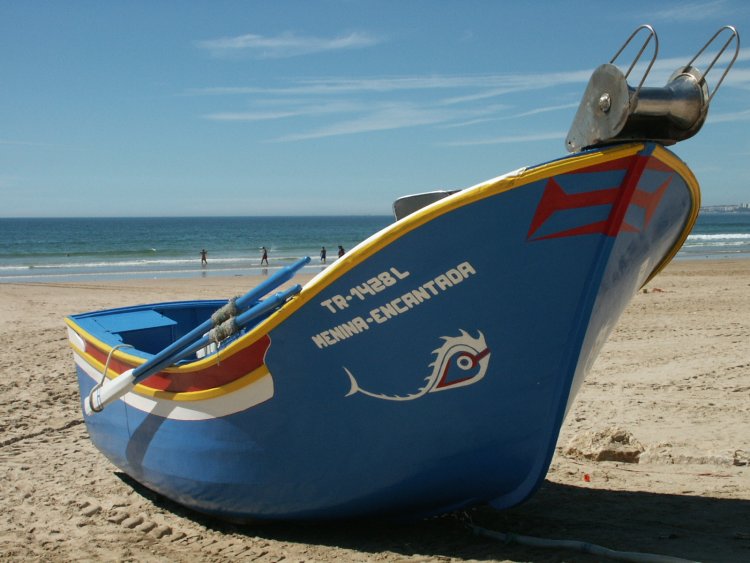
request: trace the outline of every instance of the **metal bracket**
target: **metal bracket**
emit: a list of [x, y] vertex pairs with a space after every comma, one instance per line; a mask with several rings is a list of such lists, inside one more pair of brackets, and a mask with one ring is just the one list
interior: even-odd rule
[[738, 56], [740, 48], [740, 40], [739, 35], [735, 27], [727, 25], [720, 28], [687, 64], [684, 69], [690, 68], [698, 57], [700, 57], [712, 42], [721, 34], [726, 30], [730, 32], [730, 36], [713, 59], [705, 72], [700, 76], [700, 80], [703, 81], [727, 48], [734, 39], [736, 43], [734, 55], [724, 71], [714, 89], [710, 94], [708, 98], [708, 104], [718, 90], [727, 74], [735, 62]]
[[634, 37], [643, 29], [647, 30], [649, 33], [645, 41], [624, 76], [626, 81], [648, 45], [652, 38], [654, 39], [654, 50], [652, 58], [647, 67], [636, 90], [631, 97], [631, 107], [634, 107], [641, 89], [656, 60], [658, 55], [659, 45], [658, 37], [653, 27], [647, 24], [643, 24], [636, 29], [608, 63], [614, 65], [619, 56], [627, 47]]
[[[664, 87], [643, 87], [644, 82], [654, 63], [658, 52], [658, 39], [652, 26], [641, 25], [628, 39], [608, 64], [600, 65], [592, 75], [566, 139], [566, 147], [570, 153], [611, 143], [633, 141], [655, 141], [665, 145], [670, 145], [693, 136], [699, 131], [705, 121], [710, 101], [739, 54], [739, 35], [734, 27], [726, 26], [718, 31], [688, 64], [675, 71]], [[710, 96], [705, 77], [734, 39], [737, 43], [734, 57], [725, 70]], [[614, 63], [633, 38], [643, 29], [648, 30], [649, 35], [625, 74]], [[704, 73], [691, 65], [724, 30], [730, 30], [730, 36]], [[627, 80], [653, 36], [655, 41], [653, 57], [636, 88], [629, 86]]]

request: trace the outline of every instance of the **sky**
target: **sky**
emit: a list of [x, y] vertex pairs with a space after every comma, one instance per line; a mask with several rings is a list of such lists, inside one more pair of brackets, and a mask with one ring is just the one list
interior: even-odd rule
[[[673, 71], [687, 63], [722, 25], [735, 25], [744, 42], [735, 64], [712, 101], [708, 119], [698, 135], [671, 148], [690, 166], [702, 186], [704, 206], [750, 202], [750, 3], [745, 0], [602, 1], [428, 1], [416, 0], [226, 1], [106, 0], [51, 2], [0, 0], [0, 217], [352, 215], [389, 215], [394, 198], [425, 191], [468, 187], [523, 166], [533, 166], [568, 154], [563, 143], [592, 70], [611, 59], [639, 24], [651, 24], [659, 35], [659, 56], [644, 85], [663, 86]], [[734, 50], [733, 44], [707, 76], [713, 90]], [[640, 34], [616, 62], [626, 71], [645, 35]], [[705, 70], [716, 49], [694, 63]], [[653, 55], [653, 41], [644, 52], [644, 61]]]

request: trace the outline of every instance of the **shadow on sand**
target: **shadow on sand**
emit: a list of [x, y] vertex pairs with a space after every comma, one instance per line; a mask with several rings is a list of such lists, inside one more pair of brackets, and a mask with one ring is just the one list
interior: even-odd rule
[[398, 523], [383, 521], [353, 521], [321, 523], [257, 523], [237, 524], [221, 521], [193, 512], [158, 495], [123, 474], [117, 474], [120, 478], [158, 506], [201, 524], [210, 530], [272, 540], [342, 548], [375, 555], [385, 551], [390, 552], [392, 558], [418, 556], [434, 558], [544, 562], [577, 561], [600, 561], [602, 558], [567, 550], [533, 548], [508, 544], [476, 535], [465, 526], [465, 514], [477, 526], [491, 530], [549, 539], [577, 540], [600, 545], [614, 550], [650, 553], [703, 561], [750, 561], [750, 500], [741, 500], [590, 489], [546, 482], [530, 500], [516, 508], [499, 512], [483, 506], [461, 515], [451, 515], [410, 523]]

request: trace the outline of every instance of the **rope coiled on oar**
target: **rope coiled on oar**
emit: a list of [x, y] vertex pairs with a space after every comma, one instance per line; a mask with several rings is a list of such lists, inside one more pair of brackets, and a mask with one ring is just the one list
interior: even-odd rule
[[210, 341], [214, 342], [217, 344], [234, 334], [240, 329], [236, 322], [235, 317], [232, 317], [209, 331], [207, 335]]
[[217, 326], [229, 319], [236, 316], [239, 312], [236, 303], [238, 297], [233, 297], [223, 306], [216, 311], [211, 315], [212, 325]]

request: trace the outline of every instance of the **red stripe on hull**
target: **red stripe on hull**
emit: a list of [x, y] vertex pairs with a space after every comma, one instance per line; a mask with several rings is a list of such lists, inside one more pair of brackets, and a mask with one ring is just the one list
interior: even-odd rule
[[[172, 392], [194, 392], [219, 387], [241, 378], [264, 364], [265, 355], [270, 345], [270, 338], [267, 334], [248, 347], [217, 362], [202, 370], [190, 372], [178, 373], [159, 372], [143, 380], [140, 384], [154, 390]], [[113, 358], [109, 365], [109, 373], [116, 375], [133, 368], [138, 365]], [[86, 353], [104, 365], [107, 359], [107, 353], [99, 349], [90, 343], [86, 342]]]

